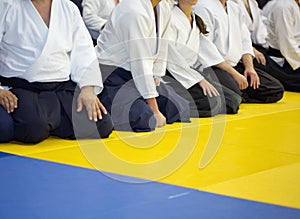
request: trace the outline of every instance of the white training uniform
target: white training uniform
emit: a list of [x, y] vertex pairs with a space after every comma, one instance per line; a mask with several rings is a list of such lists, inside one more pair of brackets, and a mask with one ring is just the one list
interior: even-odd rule
[[266, 26], [268, 23], [268, 18], [267, 20], [268, 15], [270, 12], [271, 8], [274, 3], [274, 0], [269, 0], [262, 9], [261, 11], [262, 17], [263, 15], [263, 20]]
[[[298, 4], [293, 0], [274, 0], [265, 5], [269, 7], [263, 9], [264, 15], [267, 15], [268, 21], [268, 37], [267, 39], [269, 44], [272, 48], [280, 50], [281, 53], [285, 58], [293, 69], [294, 71], [300, 67], [300, 10]], [[280, 65], [283, 63], [283, 60], [276, 58], [271, 57]]]
[[218, 50], [227, 63], [232, 66], [236, 66], [244, 54], [250, 54], [254, 57], [251, 38], [250, 33], [244, 21], [245, 20], [245, 16], [241, 8], [235, 3], [231, 1], [227, 1], [227, 13], [219, 0], [200, 0], [193, 8], [196, 14], [201, 17], [207, 26], [207, 29], [209, 32], [208, 36], [216, 46]]
[[80, 15], [78, 8], [71, 1], [59, 0], [53, 0], [50, 21], [50, 27], [48, 28], [33, 4], [31, 0], [0, 0], [0, 75], [8, 78], [16, 77], [24, 79], [30, 82], [57, 82], [68, 81], [70, 78], [81, 87], [86, 86], [96, 86], [98, 94], [102, 88], [102, 80], [91, 38]]
[[244, 11], [245, 17], [245, 23], [247, 26], [251, 34], [251, 39], [253, 43], [262, 46], [266, 49], [268, 47], [266, 39], [268, 34], [267, 31], [266, 25], [263, 23], [263, 19], [261, 14], [261, 10], [258, 6], [258, 4], [256, 0], [248, 0], [252, 18], [251, 17], [248, 12], [245, 6], [244, 1], [245, 0], [231, 0], [238, 4], [242, 9]]
[[97, 41], [96, 53], [101, 64], [119, 67], [131, 72], [136, 88], [144, 99], [152, 98], [158, 96], [155, 83], [152, 77], [161, 77], [165, 75], [167, 50], [167, 44], [162, 41], [161, 37], [169, 20], [170, 14], [170, 4], [163, 0], [157, 5], [158, 25], [158, 31], [156, 31], [155, 18], [152, 4], [150, 0], [123, 0], [113, 11], [110, 18]]
[[191, 28], [190, 22], [186, 16], [179, 7], [175, 6], [172, 11], [170, 22], [166, 31], [165, 37], [169, 41], [168, 58], [167, 68], [174, 78], [178, 81], [187, 89], [191, 87], [203, 79], [203, 76], [199, 73], [199, 69], [201, 69], [215, 65], [220, 63], [224, 60], [219, 53], [217, 49], [211, 41], [207, 37], [200, 33], [200, 31], [196, 23], [194, 12], [193, 15], [193, 22]]
[[97, 39], [106, 23], [111, 13], [115, 6], [115, 1], [113, 0], [83, 0], [82, 5], [83, 9], [82, 14], [83, 19], [93, 39]]

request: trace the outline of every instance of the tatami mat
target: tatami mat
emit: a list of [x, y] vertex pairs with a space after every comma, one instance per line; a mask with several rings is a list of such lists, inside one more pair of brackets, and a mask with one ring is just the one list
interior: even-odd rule
[[52, 137], [37, 145], [22, 145], [14, 143], [0, 145], [0, 151], [67, 164], [112, 172], [202, 190], [247, 199], [291, 207], [300, 208], [300, 169], [300, 93], [285, 92], [283, 100], [274, 104], [242, 104], [238, 115], [221, 115], [211, 118], [193, 119], [191, 123], [182, 124], [178, 123], [162, 128], [150, 133], [140, 133], [114, 132], [109, 139], [99, 140], [88, 140], [76, 141], [64, 140]]

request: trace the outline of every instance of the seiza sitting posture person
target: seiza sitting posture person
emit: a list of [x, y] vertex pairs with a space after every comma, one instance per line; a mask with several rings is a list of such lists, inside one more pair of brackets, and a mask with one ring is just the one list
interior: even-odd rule
[[203, 19], [209, 32], [208, 36], [216, 46], [219, 52], [227, 63], [236, 69], [240, 74], [218, 74], [217, 75], [221, 83], [228, 87], [233, 87], [229, 84], [237, 83], [242, 91], [243, 101], [249, 103], [270, 103], [278, 101], [283, 97], [283, 87], [280, 82], [261, 69], [256, 68], [253, 64], [253, 59], [254, 55], [250, 33], [245, 24], [245, 15], [242, 10], [242, 8], [232, 1], [222, 0], [200, 0], [194, 8], [195, 13]]
[[0, 131], [1, 141], [6, 142], [12, 140], [28, 143], [36, 143], [45, 139], [50, 135], [71, 139], [78, 138], [91, 138], [108, 137], [113, 127], [110, 119], [96, 94], [103, 88], [100, 71], [90, 36], [84, 24], [77, 7], [71, 1], [59, 0], [46, 1], [32, 0], [0, 0], [0, 81], [3, 88], [0, 93], [0, 122], [5, 121], [5, 126], [0, 128], [11, 131], [7, 133]]
[[[223, 113], [237, 113], [241, 102], [241, 97], [231, 89], [219, 84], [217, 79], [214, 74], [211, 67], [216, 65], [222, 68], [226, 63], [213, 43], [204, 35], [208, 34], [204, 23], [201, 18], [194, 14], [192, 8], [198, 1], [179, 0], [173, 8], [170, 21], [164, 36], [168, 41], [168, 51], [167, 75], [177, 80], [171, 80], [167, 77], [164, 77], [164, 80], [169, 82], [170, 85], [173, 86], [177, 93], [189, 101], [191, 110], [191, 116], [196, 117], [205, 117]], [[225, 71], [221, 73], [227, 74]]]
[[161, 77], [165, 75], [166, 69], [167, 47], [168, 46], [162, 37], [170, 17], [171, 8], [170, 3], [164, 0], [122, 0], [114, 9], [110, 17], [98, 39], [96, 50], [104, 80], [104, 89], [100, 97], [111, 116], [116, 130], [137, 131], [135, 132], [147, 131], [178, 121], [189, 121], [189, 103], [181, 97], [169, 86], [161, 81]]
[[284, 85], [285, 90], [300, 92], [300, 0], [288, 0], [284, 1], [280, 0], [272, 0], [266, 4], [266, 5], [263, 9], [263, 15], [267, 17], [267, 25], [268, 35], [267, 39], [269, 46], [267, 53], [270, 57], [268, 61], [267, 70]]

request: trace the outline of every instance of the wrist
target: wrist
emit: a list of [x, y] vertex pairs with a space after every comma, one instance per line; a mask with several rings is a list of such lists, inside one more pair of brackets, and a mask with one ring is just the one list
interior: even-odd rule
[[81, 92], [93, 92], [94, 94], [94, 87], [92, 86], [85, 86], [81, 88]]
[[159, 111], [157, 103], [156, 98], [148, 98], [150, 99], [146, 99], [146, 101], [149, 107], [153, 112], [155, 114], [157, 114], [161, 112]]
[[229, 73], [235, 78], [240, 77], [241, 74], [237, 71], [234, 69], [232, 69], [234, 70]]
[[245, 67], [245, 71], [251, 71], [251, 72], [255, 71], [254, 67], [252, 66], [253, 67], [249, 66], [247, 67]]

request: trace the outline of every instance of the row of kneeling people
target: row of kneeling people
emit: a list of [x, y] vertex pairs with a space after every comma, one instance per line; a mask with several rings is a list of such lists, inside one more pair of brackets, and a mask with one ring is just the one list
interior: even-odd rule
[[[119, 3], [113, 0], [115, 5], [103, 27], [99, 24], [99, 36], [95, 47], [79, 11], [73, 3], [67, 0], [0, 0], [0, 99], [0, 142], [8, 142], [12, 140], [28, 143], [37, 143], [52, 135], [67, 139], [92, 138], [107, 138], [113, 130], [143, 132], [176, 122], [189, 122], [191, 117], [206, 117], [225, 113], [236, 114], [241, 103], [274, 103], [282, 98], [284, 89], [298, 91], [300, 86], [299, 61], [299, 6], [295, 0], [287, 0], [283, 5], [281, 0], [271, 0], [269, 10], [276, 8], [282, 11], [294, 9], [290, 26], [281, 32], [274, 27], [279, 21], [268, 21], [274, 29], [273, 43], [266, 47], [254, 38], [262, 36], [258, 28], [261, 24], [255, 24], [259, 17], [256, 10], [257, 3], [250, 0], [241, 8], [243, 1], [231, 0], [181, 0], [174, 2], [170, 0], [123, 0]], [[295, 41], [282, 39], [287, 31], [294, 32]], [[270, 18], [277, 19], [276, 11], [268, 12]], [[290, 52], [288, 57], [282, 49], [279, 43], [284, 42], [284, 49]], [[288, 12], [282, 14], [282, 22], [287, 22]], [[282, 57], [275, 57], [274, 53], [279, 53]], [[273, 52], [270, 56], [266, 55], [269, 51]], [[83, 14], [84, 18], [86, 12], [84, 7]], [[293, 47], [287, 45], [290, 41]]]

